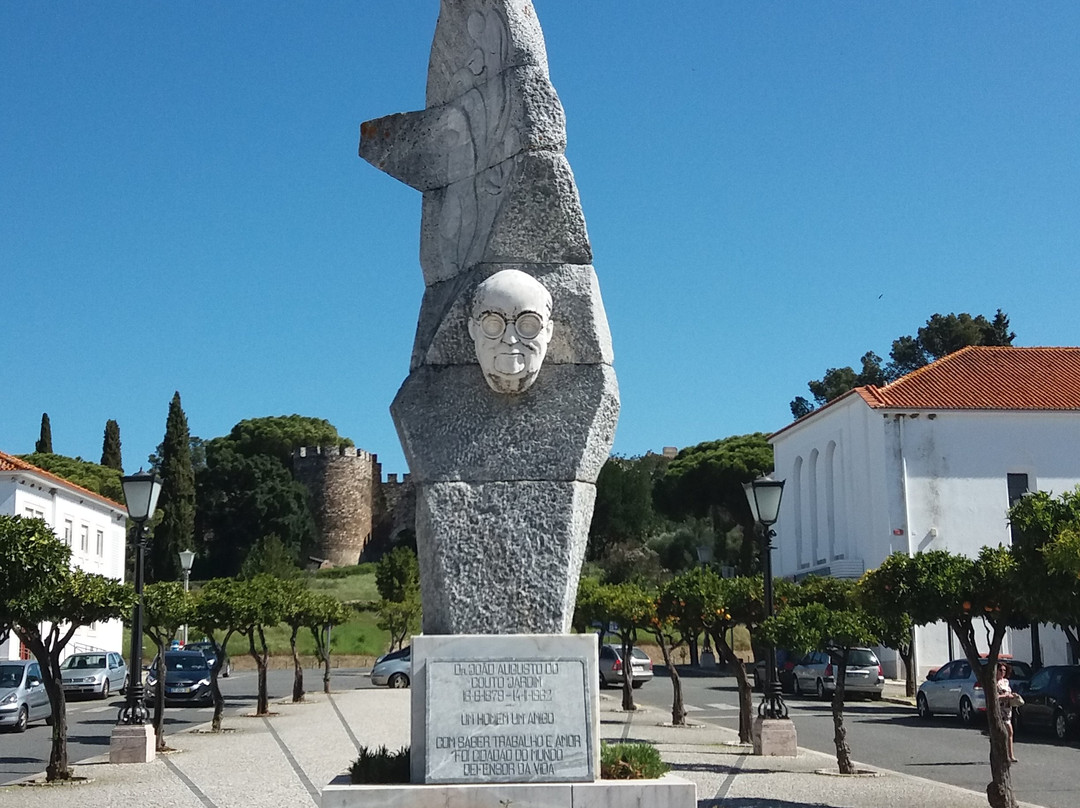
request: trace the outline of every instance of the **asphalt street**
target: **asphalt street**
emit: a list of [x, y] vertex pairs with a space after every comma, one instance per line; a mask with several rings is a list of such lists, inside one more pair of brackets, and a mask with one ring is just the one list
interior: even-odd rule
[[[919, 719], [913, 706], [856, 699], [844, 705], [845, 727], [853, 758], [861, 763], [982, 792], [990, 778], [988, 738], [977, 728], [964, 728], [958, 718], [936, 717], [927, 723]], [[1016, 754], [1021, 762], [1013, 767], [1013, 782], [1018, 800], [1052, 808], [1073, 808], [1080, 803], [1080, 789], [1075, 768], [1080, 762], [1080, 745], [1075, 741], [1059, 746], [1048, 736], [1021, 734], [1016, 741]], [[734, 676], [683, 676], [682, 680], [689, 721], [706, 721], [738, 730], [738, 698]], [[835, 756], [834, 729], [830, 704], [816, 699], [785, 697], [797, 731], [799, 746]], [[643, 704], [671, 711], [672, 687], [663, 668], [657, 667], [657, 677], [635, 692], [635, 698]], [[761, 696], [755, 693], [754, 710]]]

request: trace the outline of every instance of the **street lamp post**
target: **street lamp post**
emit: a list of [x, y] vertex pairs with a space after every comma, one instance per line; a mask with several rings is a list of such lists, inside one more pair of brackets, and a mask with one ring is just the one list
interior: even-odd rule
[[161, 481], [155, 472], [144, 472], [140, 469], [139, 473], [121, 478], [129, 518], [135, 523], [135, 590], [137, 599], [133, 615], [131, 637], [130, 677], [126, 695], [126, 702], [119, 715], [118, 725], [144, 725], [148, 714], [144, 704], [144, 690], [142, 681], [143, 599], [145, 552], [149, 536], [146, 524], [154, 512], [161, 489]]
[[[761, 526], [762, 542], [761, 552], [764, 583], [765, 614], [771, 618], [775, 613], [771, 552], [772, 548], [771, 539], [777, 535], [772, 528], [778, 518], [784, 483], [766, 476], [743, 485], [754, 520]], [[788, 718], [788, 710], [782, 696], [782, 688], [777, 675], [776, 649], [770, 645], [767, 652], [766, 677], [763, 696], [758, 711], [761, 718], [780, 719]]]
[[[696, 548], [697, 558], [702, 568], [706, 569], [712, 564], [714, 555], [714, 548], [710, 545], [701, 545]], [[704, 635], [704, 646], [702, 652], [702, 659], [700, 663], [702, 667], [715, 667], [715, 657], [712, 652], [710, 636], [707, 630]], [[709, 655], [710, 659], [704, 659], [705, 654]]]
[[[190, 550], [183, 550], [178, 552], [180, 562], [183, 575], [183, 582], [185, 594], [189, 591], [190, 574], [193, 564], [195, 553]], [[188, 641], [188, 626], [186, 622], [182, 627], [182, 642], [185, 647]]]

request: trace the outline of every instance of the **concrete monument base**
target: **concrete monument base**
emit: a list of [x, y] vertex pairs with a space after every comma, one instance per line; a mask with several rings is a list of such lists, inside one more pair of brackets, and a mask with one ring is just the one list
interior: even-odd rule
[[753, 720], [752, 729], [752, 737], [754, 754], [760, 756], [780, 756], [797, 757], [797, 737], [794, 723], [789, 719], [772, 719], [759, 716]]
[[113, 764], [124, 763], [146, 763], [154, 760], [156, 756], [156, 736], [152, 725], [118, 725], [112, 729], [109, 756], [109, 762]]
[[333, 783], [322, 790], [321, 808], [362, 808], [367, 805], [382, 808], [505, 808], [511, 804], [514, 808], [609, 808], [613, 806], [633, 806], [637, 808], [694, 808], [697, 804], [695, 783], [670, 774], [656, 780], [614, 780], [574, 783], [516, 783], [385, 785], [347, 785]]

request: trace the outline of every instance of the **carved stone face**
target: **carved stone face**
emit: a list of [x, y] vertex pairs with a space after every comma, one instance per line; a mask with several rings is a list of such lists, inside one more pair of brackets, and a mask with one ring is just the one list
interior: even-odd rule
[[475, 291], [468, 327], [484, 377], [490, 387], [497, 392], [511, 394], [524, 392], [533, 384], [544, 360], [553, 330], [551, 296], [545, 287], [528, 274], [519, 270], [502, 270], [482, 282]]

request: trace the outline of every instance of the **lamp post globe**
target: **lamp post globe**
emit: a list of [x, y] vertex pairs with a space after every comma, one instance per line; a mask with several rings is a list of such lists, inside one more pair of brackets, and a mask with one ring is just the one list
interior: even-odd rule
[[148, 538], [147, 522], [154, 513], [161, 490], [161, 479], [154, 471], [145, 472], [141, 469], [135, 474], [123, 477], [121, 481], [129, 517], [135, 524], [135, 563], [134, 568], [136, 600], [132, 622], [130, 671], [131, 677], [127, 690], [125, 704], [118, 717], [118, 724], [146, 724], [147, 712], [144, 703], [144, 690], [142, 682], [143, 598], [145, 551]]
[[[178, 554], [183, 576], [183, 584], [185, 593], [189, 591], [190, 575], [196, 553], [191, 550], [180, 550]], [[185, 622], [181, 630], [181, 640], [183, 645], [186, 646], [188, 641], [188, 624]]]

